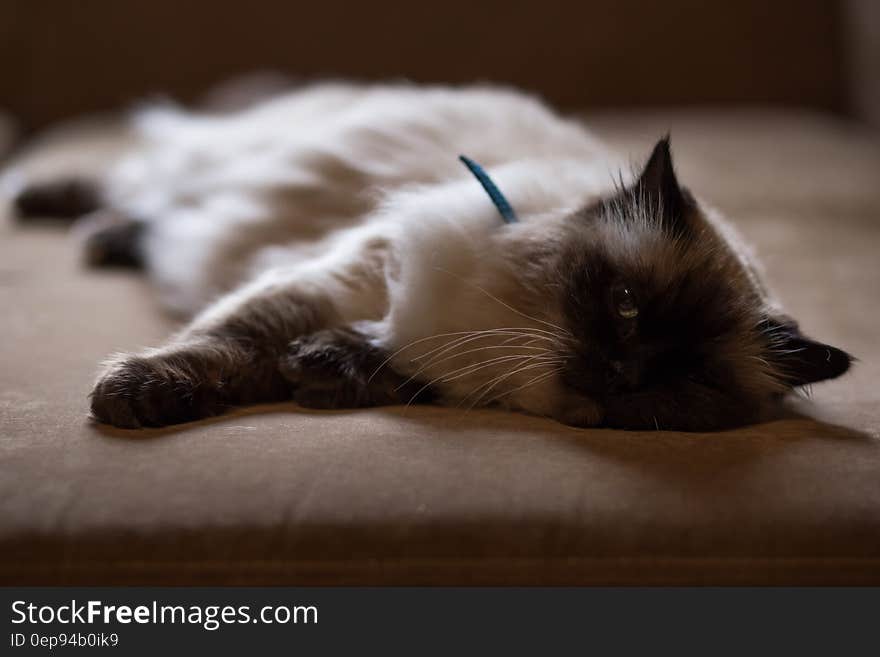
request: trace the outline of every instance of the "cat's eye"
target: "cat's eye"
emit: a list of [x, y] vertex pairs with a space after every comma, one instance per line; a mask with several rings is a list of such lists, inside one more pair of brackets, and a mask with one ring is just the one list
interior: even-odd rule
[[613, 301], [615, 309], [618, 315], [625, 319], [632, 319], [638, 316], [639, 312], [634, 293], [627, 285], [617, 285], [613, 292]]

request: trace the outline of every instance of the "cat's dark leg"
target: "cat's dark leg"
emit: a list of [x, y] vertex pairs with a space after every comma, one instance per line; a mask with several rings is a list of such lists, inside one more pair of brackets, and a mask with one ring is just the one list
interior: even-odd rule
[[83, 262], [90, 267], [105, 267], [143, 269], [145, 265], [144, 239], [150, 224], [120, 215], [112, 210], [100, 210], [80, 219], [74, 230], [79, 235], [81, 243]]
[[320, 331], [297, 339], [290, 344], [288, 352], [280, 359], [280, 372], [292, 386], [293, 399], [303, 407], [329, 409], [350, 408], [426, 402], [431, 400], [432, 391], [421, 382], [397, 373], [393, 368], [387, 351], [371, 343], [366, 335], [350, 327], [339, 327]]
[[224, 300], [165, 347], [134, 355], [124, 355], [109, 362], [91, 394], [91, 411], [95, 420], [125, 428], [176, 424], [219, 414], [235, 406], [290, 399], [290, 385], [279, 371], [278, 362], [292, 339], [338, 321], [330, 303], [300, 293], [297, 289], [262, 290], [239, 299]]
[[69, 178], [34, 184], [23, 189], [16, 197], [13, 202], [15, 213], [20, 220], [27, 220], [36, 218], [61, 220], [71, 222], [79, 217], [99, 209], [101, 202], [98, 186], [95, 181], [77, 178]]
[[103, 209], [81, 218], [74, 227], [74, 234], [78, 236], [81, 245], [83, 262], [90, 267], [105, 267], [143, 269], [145, 265], [144, 238], [149, 227], [148, 223], [131, 219], [109, 209]]
[[151, 353], [123, 356], [108, 363], [106, 371], [99, 379], [91, 395], [91, 410], [93, 418], [100, 422], [123, 428], [156, 427], [186, 422], [221, 414], [230, 408], [244, 404], [285, 398], [286, 387], [269, 357], [255, 350], [245, 348], [232, 342], [195, 340], [169, 346]]
[[[387, 306], [383, 262], [386, 244], [378, 239], [366, 240], [363, 250], [352, 250], [351, 259], [335, 262], [332, 268], [300, 274], [298, 269], [268, 272], [262, 278], [225, 297], [203, 312], [192, 324], [166, 346], [139, 354], [119, 356], [107, 364], [91, 395], [91, 413], [96, 420], [121, 427], [160, 426], [189, 421], [222, 413], [230, 407], [291, 399], [294, 388], [290, 366], [291, 342], [301, 337], [359, 319], [380, 319]], [[369, 359], [363, 358], [357, 363], [366, 367]], [[286, 368], [282, 375], [281, 362]]]
[[84, 262], [88, 265], [96, 267], [122, 267], [139, 269], [143, 267], [143, 256], [141, 248], [146, 224], [121, 215], [112, 210], [103, 208], [97, 182], [85, 179], [71, 178], [35, 184], [27, 187], [17, 195], [12, 204], [19, 221], [38, 219], [50, 219], [68, 223], [77, 222], [77, 230], [82, 236]]

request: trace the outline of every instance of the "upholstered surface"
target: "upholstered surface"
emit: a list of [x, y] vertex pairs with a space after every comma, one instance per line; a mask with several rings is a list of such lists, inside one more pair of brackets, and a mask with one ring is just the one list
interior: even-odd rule
[[817, 387], [791, 418], [719, 434], [640, 433], [569, 429], [550, 421], [502, 412], [404, 408], [318, 413], [283, 404], [165, 430], [128, 432], [91, 425], [85, 400], [98, 362], [110, 352], [158, 343], [174, 326], [158, 314], [146, 286], [133, 275], [84, 270], [65, 231], [47, 226], [20, 228], [5, 219], [0, 227], [0, 581], [24, 583], [782, 583], [880, 583], [880, 349], [877, 328], [880, 317], [880, 141], [855, 127], [818, 115], [758, 112], [593, 117], [598, 131], [636, 160], [643, 158], [653, 138], [670, 130], [682, 180], [729, 214], [764, 258], [770, 282], [806, 332], [846, 348], [860, 359], [850, 376]]

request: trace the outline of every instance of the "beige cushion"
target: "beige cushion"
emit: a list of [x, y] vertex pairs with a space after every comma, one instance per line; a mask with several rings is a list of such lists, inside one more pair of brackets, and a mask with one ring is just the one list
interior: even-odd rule
[[599, 131], [638, 161], [644, 157], [653, 139], [670, 129], [683, 180], [733, 217], [764, 258], [771, 282], [807, 332], [845, 347], [861, 359], [849, 376], [815, 388], [805, 411], [823, 419], [799, 417], [717, 434], [642, 433], [571, 429], [546, 420], [501, 412], [390, 408], [349, 412], [304, 412], [290, 405], [266, 407], [165, 430], [127, 432], [94, 426], [86, 420], [87, 396], [98, 361], [113, 351], [158, 344], [174, 327], [157, 313], [146, 284], [132, 274], [84, 271], [63, 230], [1, 226], [0, 246], [0, 579], [8, 583], [754, 583], [880, 582], [880, 345], [878, 339], [880, 288], [880, 146], [859, 129], [824, 116], [752, 112], [595, 117]]

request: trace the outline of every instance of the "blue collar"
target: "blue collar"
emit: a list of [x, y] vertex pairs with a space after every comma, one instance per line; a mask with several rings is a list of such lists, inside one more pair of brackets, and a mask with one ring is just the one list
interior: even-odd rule
[[518, 222], [519, 221], [512, 207], [508, 201], [483, 168], [477, 163], [463, 155], [458, 157], [476, 178], [489, 196], [505, 223], [509, 224]]

